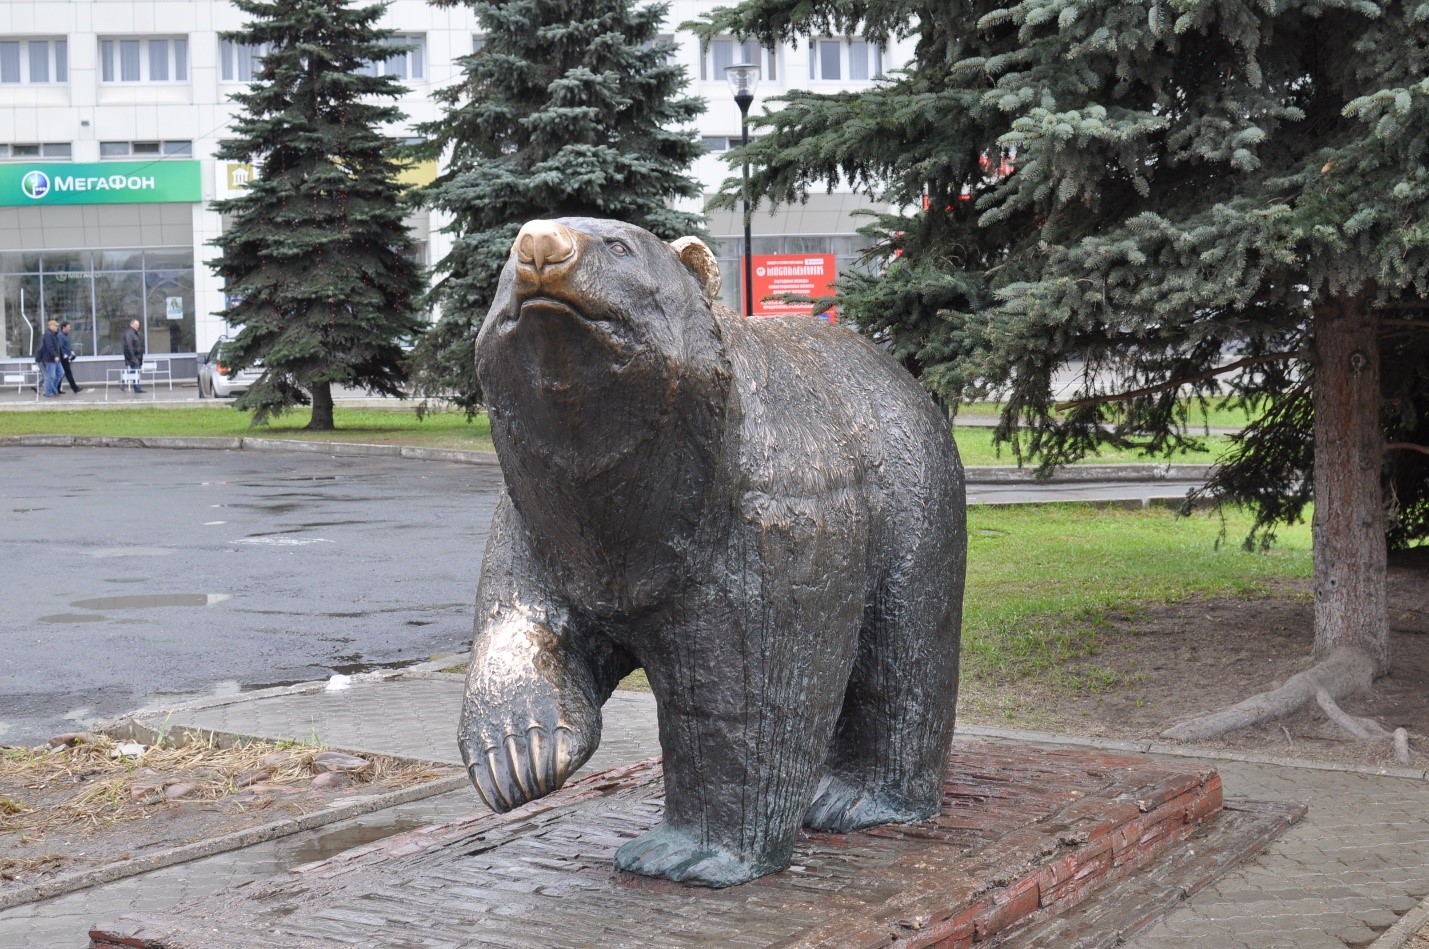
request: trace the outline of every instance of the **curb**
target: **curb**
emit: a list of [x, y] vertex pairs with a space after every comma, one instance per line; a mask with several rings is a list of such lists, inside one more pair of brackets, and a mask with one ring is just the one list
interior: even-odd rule
[[[468, 775], [457, 774], [392, 791], [331, 802], [321, 810], [232, 832], [197, 842], [175, 846], [120, 863], [114, 863], [62, 876], [0, 895], [0, 911], [229, 851], [236, 850], [459, 789], [468, 785]], [[137, 717], [105, 727], [105, 731], [118, 736], [152, 743], [163, 731], [139, 721]], [[169, 733], [214, 740], [221, 748], [243, 741], [268, 741], [260, 737], [214, 732], [203, 729], [178, 728]], [[408, 758], [402, 759], [444, 768], [454, 768], [452, 764]]]
[[[19, 435], [0, 437], [0, 446], [30, 447], [125, 448], [236, 450], [353, 456], [401, 457], [416, 460], [497, 466], [498, 460], [494, 452], [361, 443], [314, 441], [265, 437], [102, 436]], [[969, 466], [964, 469], [966, 484], [1036, 484], [1092, 482], [1205, 481], [1216, 468], [1211, 465], [1181, 465], [1165, 463], [1138, 463], [1071, 466], [1061, 468], [1049, 477], [1038, 477], [1035, 468], [1008, 466]]]
[[1128, 464], [1101, 464], [1066, 466], [1058, 469], [1048, 478], [1037, 477], [1036, 468], [1009, 466], [971, 466], [964, 468], [966, 484], [1036, 483], [1063, 483], [1110, 481], [1205, 481], [1217, 469], [1212, 465], [1181, 465], [1165, 463], [1132, 463]]
[[1154, 739], [1123, 740], [960, 724], [955, 726], [955, 735], [1019, 741], [1044, 744], [1088, 747], [1111, 751], [1204, 759], [1332, 772], [1355, 773], [1370, 776], [1422, 781], [1429, 780], [1429, 770], [1396, 767], [1373, 767], [1251, 753], [1245, 753], [1194, 745], [1173, 745]]

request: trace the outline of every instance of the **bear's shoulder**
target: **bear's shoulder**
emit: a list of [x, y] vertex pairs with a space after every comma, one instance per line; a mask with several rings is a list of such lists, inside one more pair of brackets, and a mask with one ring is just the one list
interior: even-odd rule
[[719, 320], [737, 400], [741, 467], [749, 489], [762, 494], [815, 494], [848, 488], [860, 490], [895, 475], [893, 470], [905, 461], [910, 437], [929, 438], [932, 444], [951, 443], [945, 424], [929, 396], [901, 366], [855, 331], [808, 317], [751, 318], [736, 317]]

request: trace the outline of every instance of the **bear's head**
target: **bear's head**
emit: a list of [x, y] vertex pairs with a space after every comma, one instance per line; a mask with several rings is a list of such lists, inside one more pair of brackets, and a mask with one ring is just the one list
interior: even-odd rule
[[633, 224], [589, 218], [528, 221], [515, 240], [492, 305], [475, 344], [478, 374], [491, 416], [494, 440], [506, 466], [524, 456], [524, 467], [549, 471], [578, 468], [588, 474], [605, 470], [653, 440], [717, 439], [718, 418], [730, 374], [713, 308], [719, 285], [718, 268], [707, 246], [692, 237], [669, 244]]

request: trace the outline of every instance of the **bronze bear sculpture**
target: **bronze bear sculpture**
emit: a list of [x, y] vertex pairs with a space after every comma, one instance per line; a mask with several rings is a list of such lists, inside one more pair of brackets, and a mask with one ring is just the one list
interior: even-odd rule
[[715, 302], [719, 274], [708, 248], [691, 238], [669, 245], [636, 226], [607, 220], [570, 218], [530, 222], [519, 232], [476, 344], [477, 365], [507, 490], [494, 516], [478, 588], [474, 645], [460, 728], [460, 746], [473, 782], [486, 803], [500, 813], [550, 793], [587, 760], [600, 741], [601, 707], [623, 676], [643, 665], [656, 698], [666, 803], [661, 824], [617, 851], [617, 868], [719, 888], [787, 867], [800, 826], [843, 832], [882, 823], [919, 821], [937, 814], [954, 722], [966, 543], [963, 472], [945, 417], [911, 377], [875, 345], [848, 329], [806, 317], [746, 320]]

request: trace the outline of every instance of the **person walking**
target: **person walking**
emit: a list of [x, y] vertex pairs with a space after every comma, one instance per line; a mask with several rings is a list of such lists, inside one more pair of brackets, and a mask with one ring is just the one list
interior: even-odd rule
[[133, 392], [140, 393], [144, 391], [141, 387], [139, 381], [139, 372], [142, 367], [145, 351], [143, 338], [140, 332], [140, 323], [139, 319], [133, 319], [123, 335], [123, 353], [126, 369], [133, 373]]
[[59, 325], [59, 340], [61, 345], [63, 374], [73, 393], [77, 394], [83, 390], [77, 384], [71, 366], [76, 355], [71, 343], [70, 334], [71, 322], [62, 320]]
[[59, 389], [63, 375], [63, 349], [60, 340], [59, 325], [57, 321], [51, 319], [42, 338], [36, 358], [44, 372], [44, 397], [57, 397], [60, 393]]

